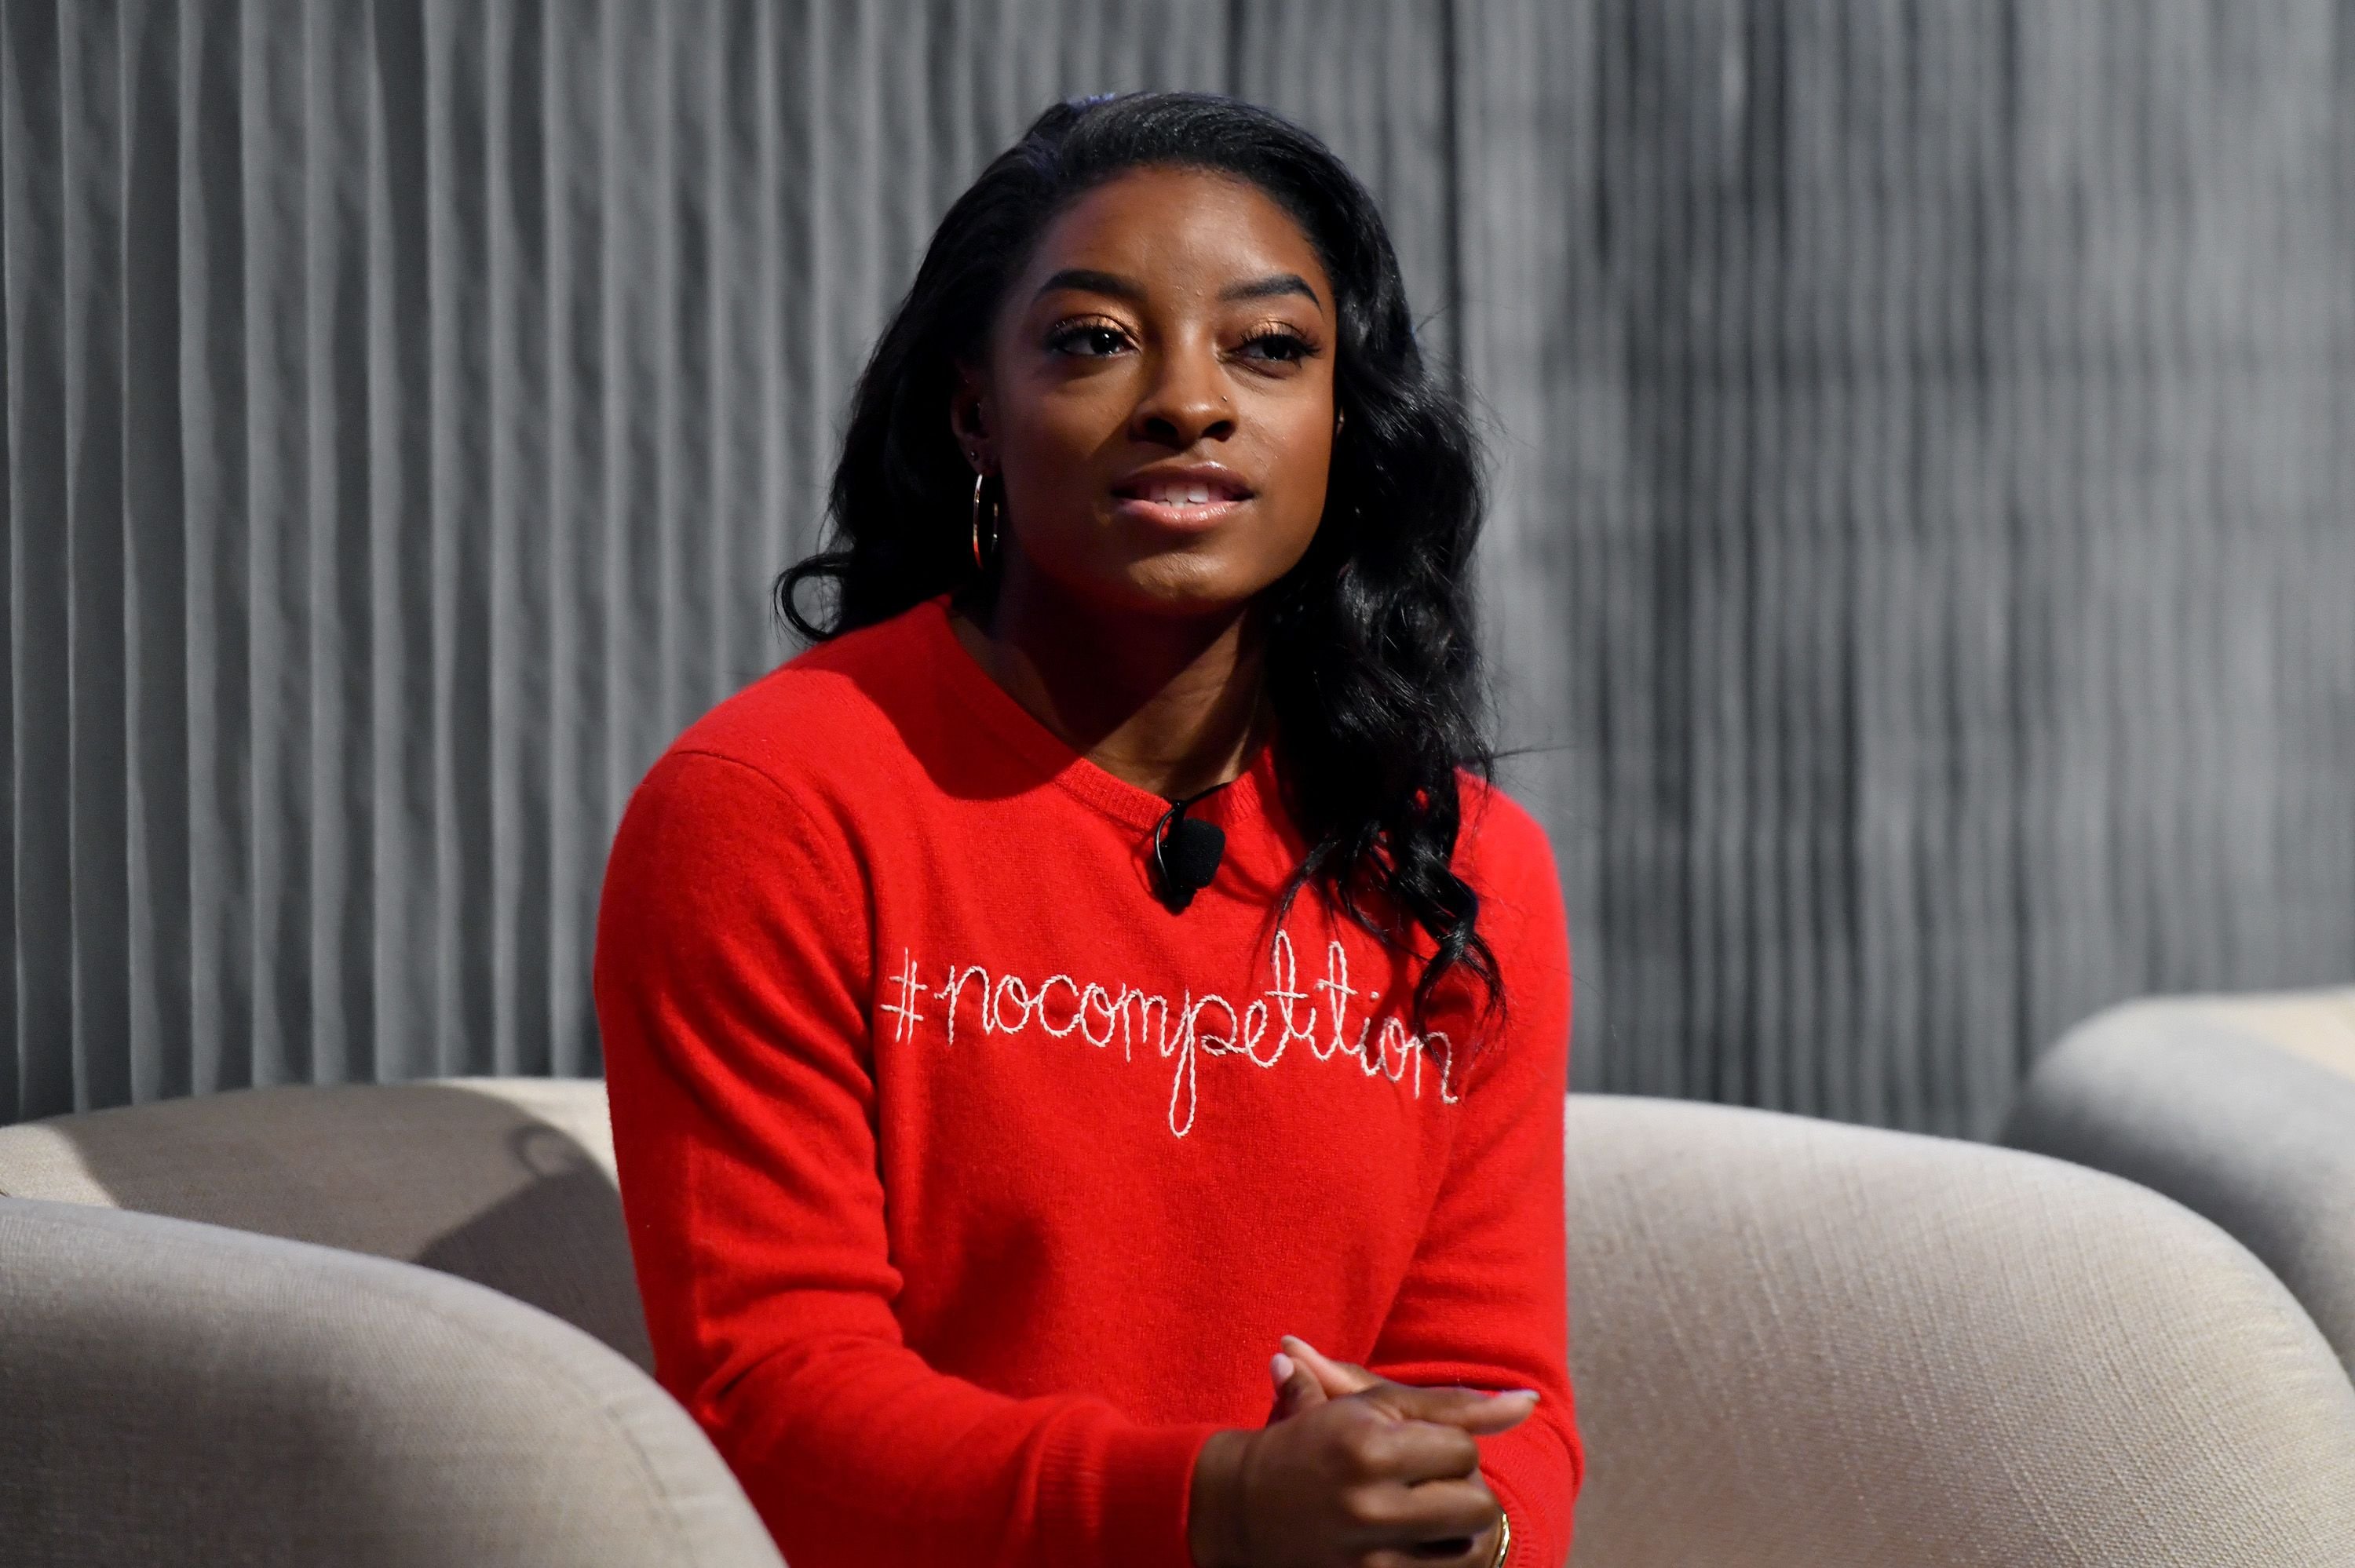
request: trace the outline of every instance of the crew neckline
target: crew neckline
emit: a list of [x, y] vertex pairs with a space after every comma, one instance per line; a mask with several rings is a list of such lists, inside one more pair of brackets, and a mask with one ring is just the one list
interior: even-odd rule
[[[917, 607], [915, 613], [935, 667], [963, 703], [996, 737], [1062, 789], [1129, 827], [1149, 832], [1174, 803], [1170, 800], [1118, 777], [1065, 742], [1006, 691], [961, 642], [950, 621], [950, 593], [943, 592]], [[1278, 796], [1274, 776], [1275, 739], [1273, 726], [1237, 777], [1201, 794], [1187, 810], [1189, 816], [1228, 826], [1266, 811]]]

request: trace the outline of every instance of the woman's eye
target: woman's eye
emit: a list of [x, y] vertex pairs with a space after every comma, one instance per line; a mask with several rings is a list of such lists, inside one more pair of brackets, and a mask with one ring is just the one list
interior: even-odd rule
[[1055, 351], [1097, 356], [1118, 352], [1125, 344], [1125, 335], [1116, 329], [1102, 323], [1078, 323], [1059, 329], [1050, 335], [1049, 346]]
[[1304, 338], [1290, 332], [1272, 332], [1259, 334], [1248, 340], [1242, 347], [1255, 357], [1263, 357], [1280, 363], [1294, 364], [1311, 356], [1315, 351], [1313, 345]]

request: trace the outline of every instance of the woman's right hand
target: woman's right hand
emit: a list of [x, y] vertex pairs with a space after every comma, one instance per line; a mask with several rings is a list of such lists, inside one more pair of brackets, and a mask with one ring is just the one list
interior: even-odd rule
[[[1478, 1474], [1479, 1453], [1473, 1435], [1503, 1432], [1529, 1417], [1535, 1398], [1457, 1386], [1422, 1387], [1377, 1379], [1370, 1386], [1337, 1399], [1304, 1389], [1291, 1414], [1258, 1430], [1232, 1429], [1212, 1436], [1198, 1461], [1188, 1542], [1198, 1568], [1474, 1568], [1482, 1559], [1474, 1545], [1497, 1520], [1498, 1504]], [[1313, 1379], [1304, 1367], [1294, 1377]]]

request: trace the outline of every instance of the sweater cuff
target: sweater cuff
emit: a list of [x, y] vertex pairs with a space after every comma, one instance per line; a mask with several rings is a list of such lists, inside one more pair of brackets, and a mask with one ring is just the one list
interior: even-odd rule
[[1535, 1418], [1510, 1432], [1483, 1438], [1482, 1475], [1502, 1508], [1513, 1517], [1514, 1535], [1508, 1568], [1560, 1568], [1570, 1553], [1578, 1460], [1571, 1461], [1570, 1497], [1560, 1496], [1561, 1460], [1557, 1439], [1538, 1431]]
[[[1226, 1428], [1220, 1423], [1185, 1423], [1169, 1425], [1122, 1425], [1105, 1435], [1092, 1455], [1052, 1456], [1046, 1468], [1042, 1513], [1048, 1520], [1093, 1521], [1103, 1564], [1139, 1568], [1195, 1568], [1188, 1541], [1191, 1483], [1198, 1456], [1210, 1436]], [[1077, 1495], [1083, 1488], [1096, 1493], [1092, 1499]]]

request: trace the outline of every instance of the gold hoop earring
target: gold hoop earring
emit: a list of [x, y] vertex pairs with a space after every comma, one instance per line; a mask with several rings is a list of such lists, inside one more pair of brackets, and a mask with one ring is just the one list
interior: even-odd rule
[[[976, 573], [986, 570], [982, 524], [984, 491], [988, 476], [977, 471], [972, 504], [971, 546], [974, 564]], [[997, 544], [998, 520], [993, 517], [988, 551], [994, 555]], [[993, 513], [1001, 510], [993, 506]]]
[[1337, 411], [1335, 432], [1336, 438], [1340, 435], [1345, 426], [1346, 420], [1346, 411]]

